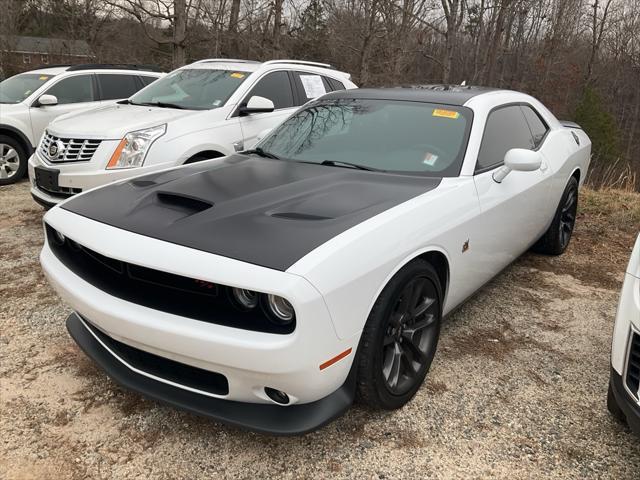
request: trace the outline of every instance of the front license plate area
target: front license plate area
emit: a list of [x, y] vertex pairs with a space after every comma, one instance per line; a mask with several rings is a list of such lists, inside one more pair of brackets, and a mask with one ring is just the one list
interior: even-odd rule
[[42, 189], [55, 192], [59, 190], [59, 170], [40, 167], [36, 167], [34, 168], [36, 183], [36, 185]]

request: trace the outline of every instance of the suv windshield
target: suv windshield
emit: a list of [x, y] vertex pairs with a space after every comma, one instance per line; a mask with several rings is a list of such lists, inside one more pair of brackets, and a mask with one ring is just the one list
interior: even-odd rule
[[130, 98], [130, 103], [197, 110], [213, 109], [223, 106], [236, 89], [248, 76], [250, 72], [204, 69], [181, 69], [159, 79]]
[[408, 172], [440, 177], [459, 175], [472, 120], [472, 112], [466, 107], [441, 105], [419, 102], [376, 99], [329, 99], [315, 102], [292, 116], [276, 129], [259, 144], [260, 150], [277, 157], [294, 161], [318, 163], [336, 167], [359, 168], [392, 172]]
[[55, 76], [48, 74], [40, 74], [26, 73], [10, 77], [0, 83], [0, 103], [18, 103], [24, 100], [35, 91]]

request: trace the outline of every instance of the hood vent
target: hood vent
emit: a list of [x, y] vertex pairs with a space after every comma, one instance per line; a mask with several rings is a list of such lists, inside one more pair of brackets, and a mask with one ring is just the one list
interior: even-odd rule
[[166, 192], [157, 192], [157, 198], [162, 206], [187, 214], [195, 214], [211, 208], [214, 204], [194, 197], [178, 194]]
[[313, 221], [324, 220], [328, 220], [333, 219], [333, 217], [323, 216], [303, 213], [295, 212], [277, 212], [270, 214], [271, 217], [287, 219], [294, 220], [309, 220]]

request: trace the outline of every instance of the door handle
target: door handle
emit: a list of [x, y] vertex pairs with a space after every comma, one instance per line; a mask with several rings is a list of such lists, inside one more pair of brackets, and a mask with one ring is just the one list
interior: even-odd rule
[[244, 150], [244, 142], [242, 141], [238, 141], [233, 143], [234, 151], [237, 152]]

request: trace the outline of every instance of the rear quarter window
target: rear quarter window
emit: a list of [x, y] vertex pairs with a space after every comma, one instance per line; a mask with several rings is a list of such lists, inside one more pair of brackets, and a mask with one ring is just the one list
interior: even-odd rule
[[102, 100], [111, 100], [128, 98], [139, 90], [139, 86], [134, 75], [116, 74], [98, 74], [97, 76]]

